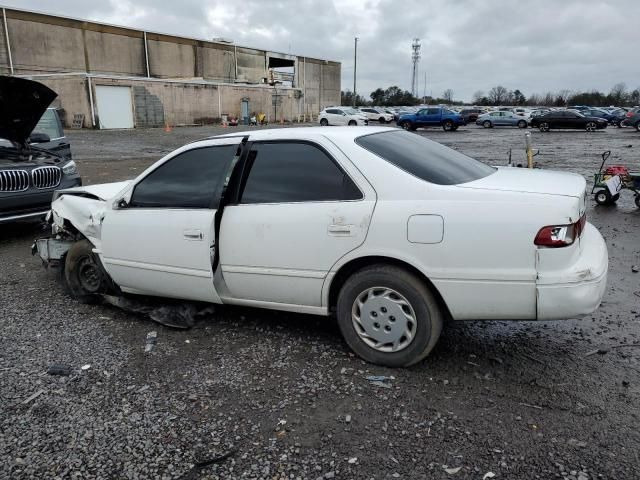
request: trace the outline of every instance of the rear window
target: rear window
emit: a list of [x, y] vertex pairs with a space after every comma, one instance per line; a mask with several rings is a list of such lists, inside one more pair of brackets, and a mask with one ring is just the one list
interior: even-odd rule
[[427, 139], [417, 134], [403, 131], [396, 131], [371, 134], [356, 138], [357, 144], [405, 171], [421, 179], [434, 184], [443, 185], [450, 185], [466, 183], [483, 178], [494, 173], [496, 169], [442, 145]]

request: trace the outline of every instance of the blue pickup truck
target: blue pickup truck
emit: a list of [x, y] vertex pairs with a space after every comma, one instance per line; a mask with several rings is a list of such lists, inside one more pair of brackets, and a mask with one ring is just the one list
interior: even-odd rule
[[422, 127], [441, 126], [446, 131], [455, 131], [461, 126], [466, 125], [466, 122], [461, 115], [445, 108], [437, 107], [427, 107], [421, 109], [415, 113], [409, 114], [404, 114], [399, 117], [397, 121], [397, 125], [406, 130], [415, 130]]

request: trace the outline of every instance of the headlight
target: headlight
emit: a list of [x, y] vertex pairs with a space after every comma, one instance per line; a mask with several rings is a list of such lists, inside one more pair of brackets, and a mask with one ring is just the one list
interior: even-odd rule
[[62, 167], [62, 169], [63, 173], [69, 175], [77, 173], [77, 167], [74, 161], [72, 160], [71, 160]]

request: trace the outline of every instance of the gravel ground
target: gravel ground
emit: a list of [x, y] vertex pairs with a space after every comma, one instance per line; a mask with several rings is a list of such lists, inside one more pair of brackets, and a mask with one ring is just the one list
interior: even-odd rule
[[[640, 265], [640, 211], [633, 206], [631, 195], [623, 195], [616, 208], [590, 207], [587, 215], [608, 240], [610, 259], [609, 286], [601, 309], [587, 318], [557, 322], [460, 322], [447, 325], [438, 346], [427, 360], [409, 369], [393, 370], [367, 365], [348, 351], [333, 319], [243, 308], [221, 307], [189, 331], [171, 329], [113, 307], [81, 305], [67, 298], [54, 271], [46, 271], [28, 249], [39, 228], [29, 224], [0, 226], [0, 479], [44, 478], [361, 479], [640, 479], [640, 347], [640, 287], [640, 274], [632, 273], [631, 265]], [[187, 142], [223, 131], [215, 128], [181, 128], [167, 134], [162, 130], [70, 132], [69, 137], [86, 184], [131, 178], [165, 153]], [[573, 132], [532, 133], [540, 166], [591, 175], [603, 150], [613, 150], [613, 162], [628, 163], [640, 170], [640, 134], [627, 128], [593, 133]], [[489, 163], [505, 164], [509, 148], [522, 160], [523, 132], [517, 129], [485, 130], [471, 126], [454, 133], [432, 130], [420, 133]], [[72, 366], [70, 376], [48, 375], [51, 364]], [[158, 341], [151, 353], [145, 353], [146, 336], [156, 330]], [[369, 383], [368, 375], [389, 376], [382, 386]], [[587, 355], [598, 348], [607, 353]]]

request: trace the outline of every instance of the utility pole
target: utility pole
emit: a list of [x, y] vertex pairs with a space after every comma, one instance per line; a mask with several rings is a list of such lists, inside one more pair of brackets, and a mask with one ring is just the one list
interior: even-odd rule
[[355, 109], [356, 105], [357, 94], [356, 91], [356, 83], [357, 61], [357, 51], [358, 37], [355, 37], [354, 40], [354, 74], [353, 80], [354, 84], [353, 89], [353, 106]]
[[412, 50], [412, 63], [413, 65], [412, 70], [411, 94], [416, 98], [419, 94], [418, 64], [420, 57], [420, 49], [421, 47], [419, 38], [414, 38], [411, 46]]

